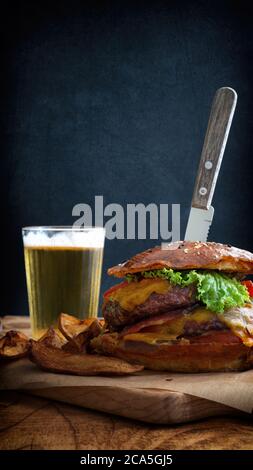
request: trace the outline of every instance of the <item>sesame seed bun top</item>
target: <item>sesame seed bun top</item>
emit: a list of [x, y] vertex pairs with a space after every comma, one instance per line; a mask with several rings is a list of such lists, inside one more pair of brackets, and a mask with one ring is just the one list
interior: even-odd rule
[[230, 272], [238, 272], [248, 274], [253, 274], [253, 255], [251, 252], [228, 245], [214, 242], [200, 242], [178, 241], [149, 249], [134, 256], [124, 263], [117, 265], [108, 269], [108, 274], [118, 277], [123, 277], [127, 274], [131, 274], [154, 269], [170, 268], [178, 270], [191, 269], [199, 269], [216, 270]]

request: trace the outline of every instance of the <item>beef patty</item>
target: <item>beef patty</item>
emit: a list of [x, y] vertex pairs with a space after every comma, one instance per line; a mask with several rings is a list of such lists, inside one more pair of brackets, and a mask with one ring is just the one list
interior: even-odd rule
[[172, 286], [170, 290], [164, 294], [152, 293], [145, 302], [137, 306], [131, 311], [127, 311], [120, 306], [119, 302], [112, 300], [105, 301], [102, 307], [103, 315], [109, 327], [110, 331], [118, 330], [125, 325], [130, 325], [142, 319], [164, 313], [179, 308], [184, 308], [196, 304], [196, 288], [193, 284], [186, 287]]
[[185, 324], [183, 334], [180, 336], [185, 337], [197, 336], [210, 331], [212, 330], [216, 331], [223, 330], [228, 330], [227, 326], [223, 323], [217, 318], [217, 319], [212, 320], [201, 323], [200, 324], [194, 321], [189, 319]]

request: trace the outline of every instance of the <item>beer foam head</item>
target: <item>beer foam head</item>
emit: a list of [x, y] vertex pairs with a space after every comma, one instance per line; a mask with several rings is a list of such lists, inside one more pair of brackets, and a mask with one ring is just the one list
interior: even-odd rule
[[74, 230], [69, 229], [67, 230], [62, 229], [56, 230], [42, 230], [32, 229], [23, 234], [23, 240], [24, 246], [29, 247], [50, 247], [83, 248], [101, 248], [104, 246], [104, 242], [105, 232], [103, 228], [98, 227], [98, 228]]

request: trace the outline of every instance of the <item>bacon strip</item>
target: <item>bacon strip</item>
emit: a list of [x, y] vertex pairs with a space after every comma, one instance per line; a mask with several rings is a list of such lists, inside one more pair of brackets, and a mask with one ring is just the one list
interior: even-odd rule
[[181, 310], [176, 310], [163, 314], [143, 320], [135, 324], [128, 327], [125, 327], [122, 331], [119, 336], [121, 338], [126, 335], [134, 333], [137, 333], [144, 328], [151, 326], [158, 325], [162, 325], [178, 319], [184, 315], [187, 312], [190, 310], [188, 309]]

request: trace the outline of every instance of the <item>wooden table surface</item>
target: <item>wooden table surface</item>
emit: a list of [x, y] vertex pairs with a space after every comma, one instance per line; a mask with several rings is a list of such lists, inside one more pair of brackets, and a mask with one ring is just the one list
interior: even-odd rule
[[[96, 449], [107, 450], [111, 449], [146, 450], [207, 449], [253, 449], [253, 421], [251, 416], [243, 418], [229, 418], [225, 417], [211, 418], [188, 424], [170, 426], [145, 424], [131, 420], [80, 408], [28, 395], [24, 393], [11, 391], [0, 391], [0, 449], [45, 449], [92, 450]], [[9, 327], [12, 323], [10, 317], [5, 324]], [[26, 326], [23, 321], [22, 326]]]
[[184, 449], [253, 449], [253, 432], [252, 419], [224, 418], [211, 418], [198, 422], [172, 426], [162, 425], [149, 425], [127, 419], [83, 409], [58, 402], [54, 402], [20, 393], [14, 392], [0, 392], [0, 449], [57, 449], [88, 450], [99, 449], [104, 450], [115, 449], [142, 450], [163, 449], [167, 450]]

